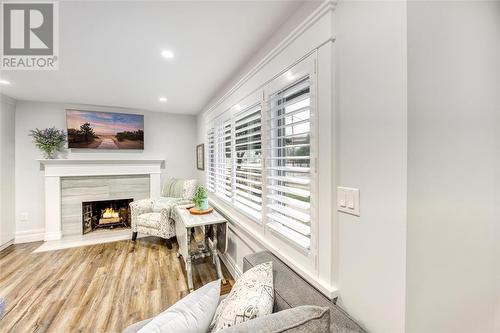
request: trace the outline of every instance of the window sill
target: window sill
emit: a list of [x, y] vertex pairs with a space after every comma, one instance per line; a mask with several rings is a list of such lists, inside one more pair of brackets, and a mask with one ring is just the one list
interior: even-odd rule
[[261, 228], [262, 225], [247, 217], [236, 209], [228, 205], [228, 203], [224, 202], [214, 195], [209, 195], [209, 203], [230, 222], [229, 223], [236, 226], [245, 232], [255, 243], [260, 245], [261, 247], [270, 251], [284, 262], [297, 273], [327, 297], [333, 299], [339, 296], [337, 288], [319, 280], [315, 275], [315, 273], [300, 265], [291, 257], [286, 254], [284, 250], [277, 247], [264, 237], [258, 237], [264, 234], [262, 233], [256, 232], [255, 228]]

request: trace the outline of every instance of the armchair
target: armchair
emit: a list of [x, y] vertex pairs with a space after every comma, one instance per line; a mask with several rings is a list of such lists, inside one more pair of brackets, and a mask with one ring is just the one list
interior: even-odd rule
[[178, 205], [191, 203], [196, 189], [196, 179], [185, 180], [170, 178], [165, 181], [162, 190], [161, 197], [157, 199], [147, 199], [135, 201], [130, 203], [131, 212], [132, 240], [135, 241], [138, 233], [165, 238], [167, 247], [171, 250], [172, 246], [170, 239], [175, 236], [175, 226], [173, 216], [175, 210], [173, 208]]

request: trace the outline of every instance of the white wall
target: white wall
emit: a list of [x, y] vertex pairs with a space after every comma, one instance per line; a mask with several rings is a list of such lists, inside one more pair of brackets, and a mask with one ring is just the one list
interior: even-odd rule
[[405, 259], [406, 237], [406, 125], [407, 111], [406, 88], [406, 2], [392, 1], [341, 1], [335, 13], [337, 38], [336, 43], [337, 53], [336, 68], [338, 115], [338, 182], [340, 186], [360, 188], [360, 217], [339, 213], [338, 238], [338, 282], [341, 305], [372, 332], [404, 332], [405, 322]]
[[14, 239], [15, 227], [15, 187], [14, 176], [15, 172], [14, 163], [14, 147], [15, 137], [14, 133], [15, 121], [15, 100], [4, 95], [0, 94], [0, 248]]
[[[39, 164], [35, 159], [42, 158], [42, 155], [32, 142], [32, 138], [28, 136], [29, 130], [36, 128], [43, 128], [55, 126], [61, 129], [66, 129], [65, 108], [78, 108], [86, 110], [144, 114], [145, 128], [145, 149], [131, 151], [71, 150], [64, 155], [69, 158], [82, 158], [124, 156], [129, 156], [135, 158], [145, 157], [164, 158], [166, 162], [162, 177], [169, 176], [184, 178], [196, 178], [195, 156], [196, 134], [196, 117], [129, 109], [83, 105], [44, 103], [38, 102], [18, 101], [16, 108], [16, 151], [15, 155], [16, 171], [16, 238], [28, 239], [32, 234], [35, 240], [44, 229], [44, 209], [43, 176]], [[28, 213], [28, 221], [20, 221], [21, 213]]]
[[407, 302], [407, 332], [500, 332], [500, 246], [500, 199], [500, 163], [500, 1], [426, 2], [416, 1], [408, 3], [408, 56], [409, 82], [408, 213]]

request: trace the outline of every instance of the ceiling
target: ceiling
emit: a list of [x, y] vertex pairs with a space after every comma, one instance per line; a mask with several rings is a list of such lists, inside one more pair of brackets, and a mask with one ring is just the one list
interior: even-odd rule
[[[78, 1], [60, 2], [59, 15], [59, 71], [1, 71], [0, 77], [12, 83], [0, 87], [3, 93], [16, 99], [111, 106], [186, 114], [197, 114], [214, 95], [251, 57], [266, 40], [302, 5], [302, 1], [205, 1], [163, 2], [130, 1], [126, 2]], [[175, 59], [168, 60], [160, 56], [163, 49], [174, 51]], [[165, 103], [158, 101], [161, 95], [169, 100]]]

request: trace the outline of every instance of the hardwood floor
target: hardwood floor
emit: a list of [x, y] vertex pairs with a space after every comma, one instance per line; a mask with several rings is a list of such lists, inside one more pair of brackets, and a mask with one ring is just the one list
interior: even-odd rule
[[[175, 242], [172, 250], [168, 250], [161, 239], [153, 237], [146, 237], [133, 242], [129, 240], [49, 252], [31, 253], [42, 243], [33, 243], [14, 245], [0, 252], [0, 297], [6, 298], [6, 311], [0, 322], [0, 332], [120, 332], [127, 326], [135, 322], [151, 317], [161, 312], [181, 298], [188, 294], [186, 275], [182, 259], [176, 257], [177, 246]], [[195, 289], [217, 278], [215, 268], [209, 257], [196, 262], [193, 268], [193, 278]], [[230, 280], [230, 286], [223, 286], [223, 293], [228, 292], [234, 281]], [[223, 265], [223, 273], [225, 277], [231, 279], [227, 270]]]

